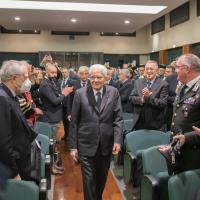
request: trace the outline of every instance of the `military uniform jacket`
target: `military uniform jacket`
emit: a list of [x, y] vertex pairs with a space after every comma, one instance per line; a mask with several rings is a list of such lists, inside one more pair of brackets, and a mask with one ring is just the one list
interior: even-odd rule
[[199, 79], [191, 88], [180, 98], [180, 90], [175, 99], [174, 106], [174, 110], [171, 129], [173, 135], [175, 135], [181, 131], [184, 133], [192, 131], [192, 126], [200, 126], [200, 81]]

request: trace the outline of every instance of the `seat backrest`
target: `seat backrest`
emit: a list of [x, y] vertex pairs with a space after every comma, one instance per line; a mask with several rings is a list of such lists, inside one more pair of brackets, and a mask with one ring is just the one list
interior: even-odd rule
[[40, 134], [39, 133], [36, 139], [37, 139], [37, 140], [40, 144], [41, 148], [41, 152], [44, 154], [49, 154], [49, 148], [50, 140], [48, 136]]
[[166, 160], [165, 160], [164, 156], [162, 156], [160, 152], [157, 150], [158, 146], [155, 146], [148, 148], [142, 151], [142, 156], [143, 170], [143, 174], [150, 174], [154, 176], [155, 177], [157, 177], [157, 174], [160, 172], [168, 172]]
[[198, 189], [200, 189], [200, 170], [193, 170], [189, 171], [186, 171], [179, 174], [175, 175], [170, 178], [168, 182], [169, 200], [195, 200], [195, 199]]
[[124, 111], [123, 116], [123, 120], [132, 119], [133, 119], [133, 113], [125, 113]]
[[52, 138], [51, 127], [49, 123], [43, 122], [38, 122], [38, 120], [35, 124], [34, 129], [36, 133], [48, 136], [50, 138]]
[[5, 195], [5, 200], [39, 200], [39, 188], [34, 182], [30, 181], [17, 180], [13, 179], [9, 179], [7, 183]]
[[133, 119], [126, 119], [128, 120], [124, 120], [123, 123], [123, 131], [131, 132], [130, 131], [132, 130], [133, 126]]
[[138, 131], [134, 131], [127, 134], [125, 140], [126, 145], [126, 149], [127, 151], [131, 151], [132, 153], [136, 154], [136, 151], [146, 149], [148, 148], [156, 145], [167, 144], [169, 143], [170, 138], [169, 134], [167, 134], [163, 132], [155, 130], [136, 130]]

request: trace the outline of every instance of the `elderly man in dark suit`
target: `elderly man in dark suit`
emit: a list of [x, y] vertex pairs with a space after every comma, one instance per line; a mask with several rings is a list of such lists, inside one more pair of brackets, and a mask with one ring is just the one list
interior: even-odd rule
[[134, 82], [134, 88], [129, 98], [134, 107], [133, 110], [133, 129], [137, 130], [140, 129], [146, 129], [161, 130], [161, 131], [165, 130], [166, 126], [165, 117], [165, 112], [167, 104], [168, 92], [168, 84], [164, 81], [158, 78], [157, 76], [158, 68], [158, 64], [154, 61], [148, 61], [145, 66], [145, 70], [146, 78], [144, 79], [139, 79]]
[[117, 89], [111, 86], [105, 85], [107, 70], [103, 65], [96, 64], [90, 67], [89, 74], [90, 74], [91, 86], [82, 88], [76, 91], [73, 104], [72, 113], [72, 129], [70, 141], [71, 156], [76, 162], [79, 156], [83, 177], [84, 199], [87, 200], [101, 200], [107, 177], [110, 164], [111, 153], [118, 154], [121, 148], [122, 136], [122, 110], [120, 97]]
[[130, 71], [127, 69], [121, 69], [118, 76], [119, 78], [119, 88], [118, 88], [121, 99], [122, 107], [123, 112], [132, 113], [133, 113], [133, 106], [130, 101], [129, 98], [131, 92], [133, 88], [133, 82], [134, 81], [130, 80]]
[[0, 111], [1, 115], [0, 120], [0, 128], [1, 126], [0, 135], [0, 151], [1, 153], [0, 158], [0, 162], [10, 169], [12, 173], [11, 178], [15, 178], [20, 179], [29, 180], [31, 176], [31, 144], [37, 135], [28, 124], [22, 112], [18, 101], [16, 95], [24, 92], [23, 89], [25, 85], [28, 78], [28, 73], [27, 68], [22, 62], [11, 60], [3, 63], [1, 68], [0, 75], [2, 83], [0, 86]]

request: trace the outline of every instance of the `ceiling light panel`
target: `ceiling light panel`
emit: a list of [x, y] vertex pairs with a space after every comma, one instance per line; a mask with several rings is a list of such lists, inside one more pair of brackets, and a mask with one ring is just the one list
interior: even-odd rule
[[80, 3], [60, 2], [52, 2], [32, 1], [27, 1], [7, 0], [1, 0], [0, 3], [0, 8], [9, 9], [21, 9], [42, 10], [52, 10], [73, 11], [82, 11], [93, 12], [124, 13], [128, 13], [149, 14], [157, 14], [166, 8], [168, 7], [166, 6], [154, 6], [136, 5], [132, 5], [112, 4], [100, 4], [84, 3]]

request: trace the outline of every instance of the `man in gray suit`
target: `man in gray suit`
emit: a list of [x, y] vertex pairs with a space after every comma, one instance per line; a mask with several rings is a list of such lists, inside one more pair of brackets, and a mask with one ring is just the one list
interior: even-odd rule
[[158, 67], [158, 66], [157, 62], [151, 60], [146, 63], [145, 67], [145, 71], [146, 77], [143, 79], [139, 79], [135, 81], [133, 90], [131, 93], [129, 98], [134, 107], [133, 110], [133, 129], [137, 130], [142, 129], [146, 129], [159, 130], [163, 131], [166, 127], [165, 116], [165, 112], [167, 104], [168, 92], [168, 83], [162, 80], [157, 77]]
[[122, 126], [123, 122], [122, 117], [122, 110], [120, 97], [117, 89], [111, 86], [105, 85], [106, 80], [107, 70], [103, 65], [97, 64], [90, 67], [89, 74], [90, 76], [91, 86], [84, 87], [76, 91], [74, 98], [72, 110], [72, 130], [70, 133], [70, 153], [74, 161], [80, 160], [83, 178], [84, 198], [86, 200], [101, 200], [107, 177], [110, 164], [111, 153], [118, 154], [121, 148], [122, 136]]

